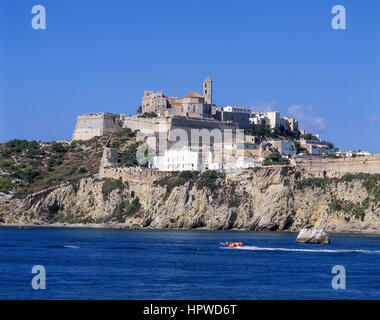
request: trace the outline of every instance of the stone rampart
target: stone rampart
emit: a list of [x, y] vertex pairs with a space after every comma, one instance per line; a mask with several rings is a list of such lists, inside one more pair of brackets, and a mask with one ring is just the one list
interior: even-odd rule
[[121, 178], [123, 182], [127, 182], [144, 183], [153, 181], [167, 176], [171, 176], [174, 172], [166, 172], [155, 170], [136, 167], [103, 167], [102, 170], [102, 174], [99, 178], [119, 179]]
[[96, 136], [101, 136], [108, 133], [120, 131], [122, 128], [122, 115], [113, 114], [109, 113], [96, 113], [94, 114], [86, 114], [78, 116], [75, 128], [72, 136], [72, 140], [88, 140]]
[[372, 174], [380, 174], [380, 155], [375, 155], [373, 156], [361, 157], [353, 158], [331, 159], [305, 160], [297, 161], [297, 168], [304, 168], [306, 172], [312, 175], [318, 176], [322, 176], [326, 174], [328, 177], [340, 176], [346, 173], [360, 173], [360, 172]]

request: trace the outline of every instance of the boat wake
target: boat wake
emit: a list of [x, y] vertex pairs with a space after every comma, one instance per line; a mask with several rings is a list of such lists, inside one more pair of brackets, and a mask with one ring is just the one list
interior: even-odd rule
[[47, 246], [47, 248], [70, 248], [75, 249], [80, 248], [79, 246], [65, 245], [49, 245], [51, 246]]
[[296, 252], [301, 252], [322, 253], [354, 253], [375, 254], [380, 254], [380, 250], [373, 250], [351, 249], [308, 249], [286, 248], [269, 248], [265, 247], [247, 246], [241, 246], [243, 247], [227, 248], [221, 248], [223, 249], [244, 250], [265, 251], [275, 251]]

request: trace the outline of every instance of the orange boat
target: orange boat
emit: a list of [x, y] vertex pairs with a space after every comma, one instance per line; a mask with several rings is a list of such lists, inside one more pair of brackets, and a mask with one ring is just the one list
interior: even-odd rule
[[221, 246], [224, 247], [234, 248], [237, 247], [242, 247], [243, 245], [243, 243], [241, 242], [228, 242], [224, 243], [220, 243]]

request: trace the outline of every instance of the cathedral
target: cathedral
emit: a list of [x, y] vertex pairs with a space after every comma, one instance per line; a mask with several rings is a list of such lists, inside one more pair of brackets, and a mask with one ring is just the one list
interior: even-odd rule
[[155, 93], [151, 90], [145, 90], [142, 100], [142, 114], [147, 113], [154, 112], [161, 117], [176, 116], [182, 116], [200, 118], [211, 118], [215, 111], [215, 107], [212, 103], [212, 81], [207, 76], [203, 83], [203, 96], [195, 92], [191, 92], [183, 97], [179, 97], [165, 96], [162, 91], [156, 92]]

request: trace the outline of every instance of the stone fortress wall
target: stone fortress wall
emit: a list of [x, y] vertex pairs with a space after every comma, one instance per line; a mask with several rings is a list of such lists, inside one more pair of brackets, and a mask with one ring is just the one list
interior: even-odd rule
[[325, 173], [329, 177], [341, 176], [346, 173], [360, 173], [360, 172], [372, 174], [380, 174], [380, 155], [374, 155], [372, 156], [361, 157], [353, 158], [331, 159], [303, 160], [298, 160], [296, 164], [297, 168], [302, 168], [311, 175], [320, 176], [324, 176]]
[[[296, 165], [297, 170], [305, 171], [305, 176], [328, 177], [340, 177], [346, 173], [359, 173], [380, 174], [380, 155], [379, 155], [365, 157], [342, 159], [336, 159], [306, 160], [298, 161]], [[172, 172], [159, 171], [155, 169], [149, 169], [138, 167], [117, 167], [118, 155], [116, 149], [109, 148], [105, 148], [99, 170], [99, 178], [122, 179], [123, 183], [129, 181], [138, 183], [157, 180], [163, 177], [172, 175]], [[241, 174], [244, 173], [249, 174], [253, 170], [249, 169], [235, 171]], [[273, 167], [278, 168], [282, 166], [269, 166], [262, 169]]]
[[125, 115], [121, 115], [109, 113], [96, 113], [94, 114], [87, 114], [78, 116], [77, 122], [72, 136], [72, 140], [87, 140], [97, 136], [119, 131], [126, 127], [127, 127], [133, 130], [138, 130], [145, 135], [155, 135], [155, 133], [163, 133], [168, 135], [171, 130], [179, 128], [186, 130], [190, 138], [190, 129], [218, 129], [222, 130], [228, 128], [232, 129], [237, 128], [236, 124], [226, 122], [222, 122], [217, 120], [204, 118], [194, 118], [179, 116], [175, 116], [155, 118], [145, 118], [134, 116], [126, 117]]
[[121, 115], [109, 113], [95, 113], [93, 114], [86, 114], [78, 116], [75, 128], [72, 136], [72, 140], [88, 140], [96, 136], [101, 136], [107, 133], [119, 131], [122, 129], [125, 115]]
[[167, 172], [149, 169], [134, 167], [104, 167], [99, 174], [99, 178], [104, 179], [102, 178], [109, 179], [120, 179], [124, 182], [145, 183], [154, 181], [166, 176], [171, 176], [174, 172]]

